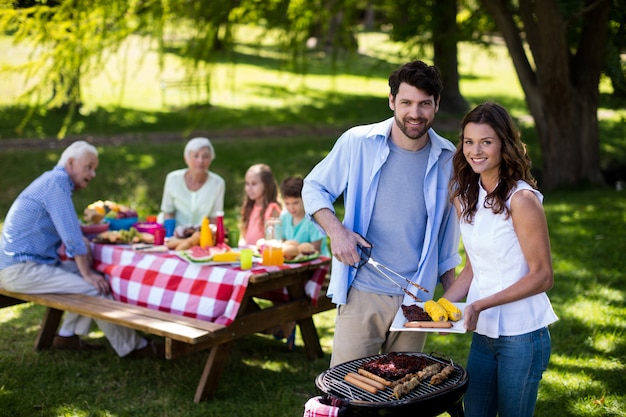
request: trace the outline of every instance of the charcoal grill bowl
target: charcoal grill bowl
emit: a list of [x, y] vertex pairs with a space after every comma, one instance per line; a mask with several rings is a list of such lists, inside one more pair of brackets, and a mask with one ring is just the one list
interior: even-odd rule
[[[459, 365], [455, 364], [455, 369], [449, 380], [454, 378], [454, 382], [443, 383], [440, 388], [423, 395], [405, 396], [398, 400], [388, 398], [388, 393], [382, 395], [386, 398], [375, 401], [370, 401], [361, 399], [347, 398], [344, 394], [330, 386], [326, 380], [326, 376], [331, 373], [344, 375], [350, 372], [355, 372], [360, 365], [366, 362], [385, 355], [375, 355], [370, 357], [359, 359], [335, 366], [321, 373], [315, 380], [316, 387], [326, 403], [340, 407], [340, 416], [350, 417], [354, 416], [365, 417], [402, 417], [410, 415], [415, 415], [421, 417], [437, 416], [447, 411], [453, 417], [460, 417], [464, 416], [461, 402], [466, 390], [469, 379], [467, 371]], [[425, 357], [429, 360], [443, 362], [441, 358], [419, 352], [402, 352], [412, 355]]]

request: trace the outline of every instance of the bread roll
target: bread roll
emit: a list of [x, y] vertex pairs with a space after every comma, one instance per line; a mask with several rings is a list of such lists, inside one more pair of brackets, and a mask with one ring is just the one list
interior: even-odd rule
[[167, 249], [173, 250], [184, 240], [177, 237], [173, 236], [167, 239], [166, 246], [169, 248]]
[[290, 260], [296, 258], [300, 253], [298, 246], [291, 244], [287, 245], [283, 245], [282, 249], [283, 251], [283, 255], [284, 259]]
[[306, 255], [310, 255], [316, 252], [316, 251], [314, 247], [311, 243], [305, 242], [306, 243], [301, 243], [298, 247], [299, 250], [301, 254]]
[[189, 240], [190, 239], [184, 239], [177, 245], [175, 249], [176, 251], [180, 251], [189, 249], [193, 246]]
[[197, 231], [193, 233], [192, 236], [187, 239], [189, 241], [190, 245], [190, 247], [198, 245], [200, 242], [200, 238], [201, 232], [199, 231]]

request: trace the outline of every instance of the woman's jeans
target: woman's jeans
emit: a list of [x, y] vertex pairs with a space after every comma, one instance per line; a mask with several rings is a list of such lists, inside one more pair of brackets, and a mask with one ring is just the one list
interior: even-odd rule
[[551, 351], [550, 335], [547, 327], [529, 333], [515, 336], [502, 336], [496, 339], [474, 333], [467, 365], [469, 376], [468, 388], [464, 397], [465, 417], [485, 417], [489, 416], [510, 417], [533, 417], [540, 379], [547, 367]]

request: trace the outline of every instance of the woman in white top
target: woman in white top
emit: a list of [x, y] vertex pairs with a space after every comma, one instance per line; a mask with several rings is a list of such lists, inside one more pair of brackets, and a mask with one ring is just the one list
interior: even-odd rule
[[223, 210], [225, 187], [225, 181], [217, 174], [208, 169], [215, 158], [215, 151], [208, 138], [198, 137], [190, 140], [187, 144], [184, 151], [184, 158], [187, 168], [177, 170], [169, 173], [166, 178], [161, 206], [161, 210], [164, 219], [175, 218], [177, 225], [200, 225], [204, 216], [215, 218], [218, 212]]
[[474, 332], [467, 365], [470, 381], [464, 399], [466, 417], [485, 416], [533, 416], [539, 383], [548, 364], [551, 349], [550, 336], [547, 326], [557, 320], [546, 293], [553, 285], [553, 277], [548, 228], [542, 205], [542, 196], [530, 171], [530, 161], [518, 130], [507, 111], [498, 104], [484, 103], [471, 110], [463, 119], [459, 145], [453, 159], [455, 171], [451, 183], [451, 194], [459, 217], [463, 243], [466, 253], [466, 266], [443, 296], [455, 302], [467, 297], [467, 305], [464, 312], [464, 323], [466, 330]]

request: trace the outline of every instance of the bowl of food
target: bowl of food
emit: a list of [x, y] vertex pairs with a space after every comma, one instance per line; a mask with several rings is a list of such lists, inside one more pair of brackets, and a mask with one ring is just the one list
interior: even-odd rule
[[138, 220], [137, 212], [129, 207], [109, 200], [98, 200], [88, 205], [84, 212], [84, 219], [86, 223], [91, 223], [98, 224], [105, 221], [109, 226], [109, 230], [129, 230]]
[[146, 233], [154, 234], [154, 230], [163, 228], [163, 225], [157, 223], [139, 222], [134, 225], [134, 226], [139, 232]]
[[109, 230], [110, 225], [107, 223], [99, 223], [97, 224], [81, 224], [81, 228], [82, 232], [85, 237], [90, 238], [94, 237], [103, 232]]
[[109, 224], [109, 230], [128, 230], [138, 221], [138, 217], [113, 218], [105, 217], [104, 221]]

